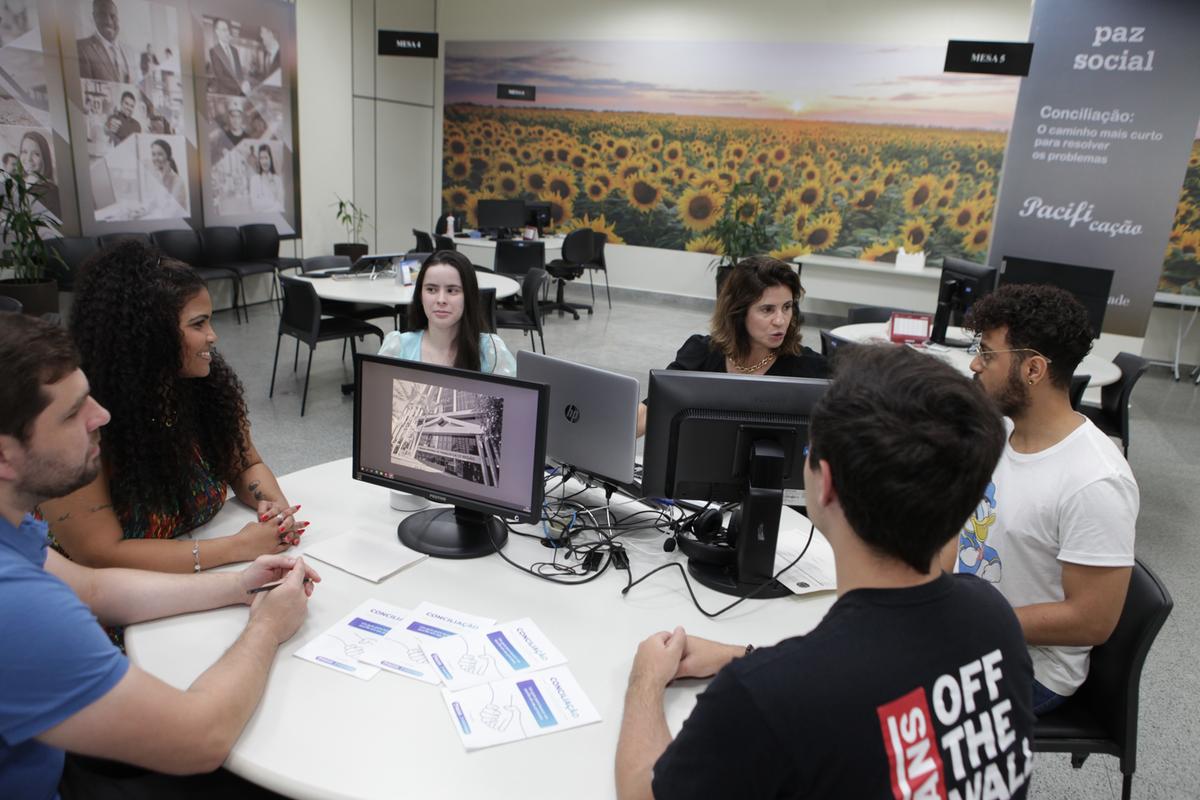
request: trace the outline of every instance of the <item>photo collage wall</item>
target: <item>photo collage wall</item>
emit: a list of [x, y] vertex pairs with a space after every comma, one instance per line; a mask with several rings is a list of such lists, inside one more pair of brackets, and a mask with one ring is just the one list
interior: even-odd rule
[[[61, 221], [64, 236], [264, 222], [274, 224], [282, 237], [298, 235], [294, 5], [280, 0], [254, 0], [237, 4], [213, 0], [0, 0], [0, 133], [5, 153], [13, 153], [29, 173], [39, 173], [44, 209]], [[10, 81], [9, 63], [28, 63], [18, 79]], [[61, 47], [61, 77], [57, 51], [51, 59], [44, 41]], [[23, 42], [37, 49], [37, 59], [19, 49]], [[70, 172], [70, 192], [59, 180]], [[53, 107], [60, 93], [59, 114]]]

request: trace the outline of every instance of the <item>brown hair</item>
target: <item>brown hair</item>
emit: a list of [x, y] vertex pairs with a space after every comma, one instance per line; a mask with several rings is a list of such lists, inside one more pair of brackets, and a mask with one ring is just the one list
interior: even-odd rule
[[[749, 354], [751, 346], [745, 323], [748, 312], [768, 288], [784, 286], [791, 290], [793, 301], [797, 306], [805, 294], [797, 272], [781, 260], [766, 256], [754, 256], [745, 259], [735, 265], [721, 287], [711, 321], [711, 346], [729, 358], [737, 360], [743, 359]], [[779, 355], [796, 355], [801, 351], [800, 318], [798, 308], [794, 308], [792, 318], [778, 351]]]
[[414, 301], [409, 307], [409, 330], [427, 330], [429, 321], [423, 307], [422, 292], [426, 271], [433, 266], [444, 265], [454, 267], [459, 274], [463, 295], [463, 313], [459, 323], [457, 342], [456, 368], [478, 371], [481, 367], [480, 338], [483, 327], [483, 312], [478, 283], [473, 265], [465, 255], [455, 251], [440, 250], [428, 256], [422, 264], [415, 283], [413, 296]]
[[21, 313], [0, 312], [0, 435], [12, 436], [23, 444], [28, 441], [34, 421], [49, 404], [50, 398], [42, 386], [55, 383], [79, 367], [79, 356], [69, 333], [64, 328]]

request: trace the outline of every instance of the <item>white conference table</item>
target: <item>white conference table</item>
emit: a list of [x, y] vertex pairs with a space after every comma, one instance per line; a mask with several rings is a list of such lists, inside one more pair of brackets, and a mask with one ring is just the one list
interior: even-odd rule
[[[627, 678], [637, 644], [650, 634], [681, 624], [691, 633], [718, 640], [765, 645], [813, 629], [835, 600], [832, 592], [770, 600], [749, 600], [711, 621], [695, 610], [677, 570], [662, 571], [621, 597], [627, 574], [611, 569], [598, 579], [580, 586], [559, 586], [531, 577], [494, 556], [462, 561], [427, 558], [376, 585], [314, 560], [323, 579], [310, 599], [308, 617], [296, 635], [278, 650], [264, 697], [225, 763], [235, 773], [278, 792], [298, 798], [497, 797], [560, 798], [612, 798], [615, 794], [612, 773]], [[378, 599], [412, 609], [424, 600], [502, 621], [530, 616], [569, 659], [569, 667], [602, 716], [602, 723], [468, 753], [461, 743], [437, 687], [383, 671], [367, 682], [294, 657], [292, 653], [366, 599]], [[306, 546], [355, 528], [391, 543], [404, 513], [389, 508], [387, 489], [352, 480], [349, 458], [309, 468], [279, 479], [290, 501], [304, 504], [301, 516], [313, 522], [303, 541]], [[248, 610], [237, 606], [130, 626], [126, 631], [126, 648], [133, 662], [174, 686], [185, 689], [231, 645], [245, 626]], [[635, 578], [681, 554], [662, 552], [663, 535], [652, 531], [624, 536]], [[667, 717], [673, 732], [680, 728], [705, 682], [690, 681], [667, 690]], [[215, 519], [197, 532], [198, 538], [230, 534], [252, 519], [252, 512], [232, 499]], [[520, 564], [548, 560], [551, 551], [531, 539], [510, 536], [504, 553]], [[733, 600], [693, 583], [699, 601], [712, 612]], [[785, 506], [783, 524], [808, 532], [808, 521]]]
[[[475, 263], [485, 266], [491, 267], [494, 263], [497, 242], [485, 237], [478, 238], [460, 237], [456, 236], [453, 240], [458, 251], [463, 252]], [[565, 236], [552, 235], [539, 239], [525, 241], [541, 241], [544, 246], [545, 260], [548, 262], [560, 256]]]
[[[1089, 353], [1075, 371], [1079, 374], [1086, 374], [1090, 376], [1088, 387], [1094, 388], [1112, 384], [1120, 380], [1121, 374], [1120, 369], [1112, 362]], [[856, 342], [887, 341], [887, 323], [862, 323], [841, 326], [830, 331], [835, 335]], [[971, 376], [970, 364], [974, 357], [968, 355], [965, 348], [946, 347], [948, 348], [926, 348], [922, 350], [949, 363], [965, 375]], [[947, 330], [947, 339], [969, 340], [973, 338], [973, 332], [951, 325]]]
[[[328, 277], [319, 278], [303, 275], [295, 275], [297, 279], [312, 283], [320, 299], [395, 306], [409, 305], [413, 300], [414, 285], [405, 286], [397, 284], [393, 275], [376, 273], [376, 277], [361, 273], [342, 278]], [[516, 295], [520, 290], [520, 283], [509, 276], [491, 273], [475, 272], [480, 289], [495, 288], [497, 299]]]

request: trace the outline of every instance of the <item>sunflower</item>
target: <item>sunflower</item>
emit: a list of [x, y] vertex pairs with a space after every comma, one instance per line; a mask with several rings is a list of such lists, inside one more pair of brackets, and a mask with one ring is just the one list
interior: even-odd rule
[[739, 181], [739, 176], [736, 170], [730, 170], [720, 169], [715, 174], [723, 190], [727, 191], [732, 189]]
[[913, 181], [910, 187], [903, 195], [903, 207], [904, 211], [911, 213], [921, 209], [929, 202], [937, 188], [937, 181], [935, 177], [930, 175], [923, 175]]
[[664, 143], [664, 139], [661, 133], [654, 132], [647, 136], [644, 140], [646, 146], [649, 151], [656, 154], [662, 150]]
[[741, 195], [731, 199], [733, 212], [734, 215], [739, 221], [752, 224], [759, 214], [760, 206], [758, 197], [754, 195]]
[[586, 180], [585, 193], [589, 200], [596, 202], [601, 202], [609, 195], [610, 191], [609, 186], [599, 181], [594, 176]]
[[1169, 237], [1169, 243], [1176, 244], [1180, 242], [1182, 236], [1189, 232], [1189, 227], [1185, 225], [1176, 225], [1171, 231]]
[[544, 145], [538, 149], [538, 160], [543, 164], [547, 166], [555, 165], [556, 161], [555, 148], [553, 145]]
[[989, 181], [985, 181], [979, 184], [974, 194], [974, 199], [981, 201], [985, 200], [992, 195], [993, 184]]
[[548, 171], [545, 177], [546, 189], [559, 197], [569, 199], [574, 198], [577, 192], [575, 181], [575, 174], [568, 170], [559, 168]]
[[854, 206], [860, 209], [869, 209], [874, 207], [883, 193], [885, 188], [881, 181], [877, 181], [862, 188], [858, 195], [854, 198], [853, 202]]
[[551, 191], [545, 191], [538, 195], [537, 200], [550, 204], [551, 214], [551, 227], [557, 228], [566, 224], [573, 218], [573, 201], [569, 198], [563, 198]]
[[922, 251], [927, 243], [930, 235], [930, 227], [927, 221], [918, 217], [907, 220], [901, 227], [902, 243], [907, 252]]
[[777, 167], [786, 165], [790, 159], [791, 154], [786, 146], [781, 145], [771, 148], [769, 153], [770, 163]]
[[951, 228], [960, 232], [965, 232], [974, 226], [975, 218], [978, 208], [974, 202], [968, 201], [951, 210], [947, 215], [946, 219]]
[[719, 162], [715, 156], [707, 155], [701, 159], [701, 167], [707, 171], [712, 171], [718, 168]]
[[684, 191], [680, 197], [677, 206], [677, 211], [684, 226], [694, 232], [702, 232], [712, 227], [723, 212], [724, 202], [724, 196], [713, 187], [696, 187]]
[[825, 190], [821, 183], [814, 181], [810, 181], [801, 185], [796, 191], [797, 200], [802, 208], [809, 210], [814, 209], [820, 205], [824, 198], [825, 194]]
[[734, 160], [737, 164], [745, 160], [749, 152], [748, 146], [744, 142], [734, 141], [726, 145], [723, 152], [725, 158]]
[[941, 185], [942, 191], [952, 192], [957, 189], [959, 181], [959, 177], [957, 173], [952, 173], [943, 178]]
[[612, 157], [618, 161], [624, 161], [630, 158], [636, 153], [633, 144], [629, 140], [623, 139], [619, 139], [614, 142], [611, 152]]
[[745, 175], [743, 182], [752, 183], [759, 183], [762, 181], [764, 173], [764, 169], [757, 166], [752, 166]]
[[662, 150], [662, 158], [669, 163], [673, 163], [680, 162], [684, 157], [684, 147], [682, 143], [678, 141], [673, 141], [666, 144]]
[[710, 235], [702, 235], [688, 241], [685, 246], [686, 252], [693, 252], [704, 253], [715, 256], [722, 256], [725, 252], [722, 242], [718, 239]]
[[639, 177], [626, 181], [624, 188], [629, 204], [643, 213], [647, 213], [657, 206], [663, 197], [663, 191], [661, 185], [654, 179], [647, 177]]
[[1200, 166], [1200, 151], [1194, 151], [1189, 158], [1189, 162], [1188, 163], [1189, 169], [1194, 169]]
[[546, 189], [547, 183], [546, 172], [544, 168], [538, 165], [527, 167], [523, 172], [522, 177], [526, 192], [533, 194], [539, 194]]
[[770, 252], [769, 255], [774, 258], [784, 261], [790, 261], [808, 254], [812, 253], [812, 248], [808, 244], [793, 242], [789, 242], [783, 246]]
[[625, 244], [624, 239], [617, 234], [613, 223], [609, 223], [603, 214], [599, 215], [596, 219], [591, 219], [588, 214], [584, 214], [582, 218], [569, 221], [561, 228], [563, 233], [569, 233], [575, 230], [587, 228], [602, 233], [606, 235], [608, 244]]
[[572, 169], [578, 171], [583, 170], [588, 164], [590, 157], [583, 151], [577, 150], [571, 152], [567, 162]]
[[560, 163], [569, 163], [573, 153], [572, 149], [569, 145], [561, 144], [554, 148], [555, 160]]
[[495, 191], [505, 197], [510, 198], [518, 196], [522, 190], [522, 181], [519, 174], [511, 172], [505, 172], [492, 175], [495, 185]]
[[990, 225], [986, 224], [979, 224], [974, 227], [963, 236], [963, 250], [969, 253], [977, 253], [986, 250], [989, 242], [990, 234]]
[[466, 211], [472, 194], [468, 188], [461, 186], [453, 186], [442, 190], [443, 205], [450, 211], [457, 213]]
[[1181, 254], [1185, 257], [1196, 259], [1200, 251], [1200, 231], [1190, 231], [1181, 236], [1178, 242], [1178, 248]]
[[710, 173], [697, 173], [690, 182], [695, 188], [710, 188], [718, 192], [723, 192], [723, 183], [716, 174]]
[[805, 226], [803, 237], [800, 242], [810, 247], [813, 252], [821, 252], [834, 247], [841, 229], [841, 216], [836, 212], [827, 212], [814, 219]]
[[813, 164], [800, 171], [799, 176], [802, 180], [809, 183], [814, 182], [819, 182], [822, 175], [822, 170]]
[[445, 168], [445, 174], [447, 179], [451, 181], [463, 181], [467, 180], [471, 172], [471, 168], [470, 164], [466, 159], [452, 158], [447, 161]]
[[954, 196], [954, 192], [944, 192], [938, 194], [932, 204], [934, 208], [944, 215], [953, 204]]
[[495, 173], [514, 173], [518, 171], [518, 166], [515, 159], [509, 156], [499, 156], [492, 165], [492, 171]]
[[771, 192], [776, 192], [783, 186], [785, 179], [783, 172], [778, 169], [771, 169], [765, 173], [763, 181], [766, 189]]
[[990, 168], [986, 160], [981, 159], [975, 163], [975, 171], [978, 173], [984, 173]]
[[466, 156], [468, 151], [467, 142], [462, 138], [461, 134], [452, 134], [446, 141], [444, 145], [444, 150], [448, 156], [461, 158]]
[[888, 242], [882, 242], [873, 244], [863, 250], [858, 259], [865, 261], [894, 263], [899, 248], [899, 244], [893, 240]]
[[531, 147], [527, 145], [518, 148], [516, 156], [523, 164], [528, 164], [537, 160], [537, 152]]
[[774, 215], [776, 222], [782, 222], [795, 214], [805, 208], [800, 202], [799, 197], [800, 193], [798, 189], [790, 189], [780, 196], [775, 208]]

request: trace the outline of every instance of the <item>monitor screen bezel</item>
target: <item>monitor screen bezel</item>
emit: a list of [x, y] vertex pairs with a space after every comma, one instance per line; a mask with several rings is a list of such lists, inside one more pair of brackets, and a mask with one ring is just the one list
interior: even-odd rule
[[[526, 206], [524, 201], [517, 199], [488, 198], [479, 200], [476, 209], [476, 218], [480, 229], [489, 230], [501, 230], [523, 228], [526, 223]], [[481, 212], [489, 208], [495, 209], [503, 206], [514, 210], [519, 206], [521, 210], [519, 215], [512, 213], [512, 219], [506, 221], [513, 224], [488, 224], [496, 220], [484, 221], [485, 214]]]
[[[352, 478], [391, 489], [421, 496], [433, 501], [533, 524], [540, 521], [543, 509], [545, 467], [549, 398], [549, 388], [544, 384], [503, 376], [430, 364], [374, 354], [356, 353], [355, 368], [352, 446]], [[384, 477], [365, 472], [361, 462], [362, 404], [362, 385], [363, 365], [367, 362], [376, 363], [488, 384], [494, 384], [535, 391], [537, 395], [537, 407], [529, 511], [447, 491], [441, 488], [433, 489], [400, 479]]]

